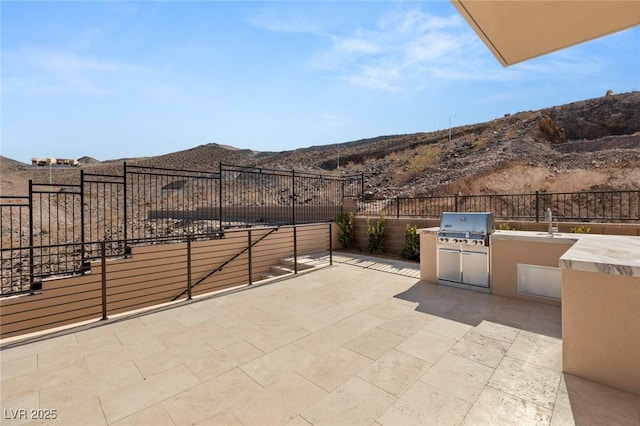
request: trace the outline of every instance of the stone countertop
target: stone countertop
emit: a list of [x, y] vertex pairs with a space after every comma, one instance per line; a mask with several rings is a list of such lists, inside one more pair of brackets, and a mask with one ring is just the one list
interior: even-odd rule
[[640, 237], [605, 235], [585, 235], [560, 257], [560, 268], [567, 269], [636, 277], [640, 277]]
[[417, 230], [417, 233], [420, 234], [436, 234], [438, 233], [440, 228], [438, 227], [432, 227], [430, 228], [422, 228]]
[[574, 243], [584, 237], [587, 234], [565, 233], [554, 232], [553, 236], [549, 236], [547, 232], [535, 231], [509, 231], [497, 230], [489, 237], [492, 239], [515, 239], [536, 242], [559, 243]]

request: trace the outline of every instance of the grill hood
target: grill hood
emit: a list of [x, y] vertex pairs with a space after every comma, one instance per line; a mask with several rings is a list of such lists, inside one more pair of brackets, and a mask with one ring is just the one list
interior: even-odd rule
[[493, 233], [495, 229], [494, 217], [493, 213], [487, 212], [444, 212], [441, 217], [440, 228], [440, 232], [449, 233], [466, 233], [483, 234], [487, 235]]

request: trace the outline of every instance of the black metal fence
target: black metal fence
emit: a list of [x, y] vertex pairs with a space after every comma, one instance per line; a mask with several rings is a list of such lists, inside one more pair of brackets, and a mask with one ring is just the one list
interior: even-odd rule
[[538, 222], [544, 218], [544, 212], [550, 208], [553, 214], [554, 220], [567, 222], [572, 221], [587, 222], [626, 223], [640, 222], [640, 191], [597, 191], [566, 193], [549, 193], [537, 191], [533, 193], [515, 194], [460, 195], [407, 198], [398, 197], [378, 200], [358, 201], [356, 214], [370, 216], [382, 213], [389, 217], [406, 217], [439, 218], [443, 212], [473, 212], [484, 211], [493, 212], [496, 219], [507, 220], [521, 220]]
[[[132, 245], [185, 241], [187, 235], [205, 238], [218, 235], [222, 230], [238, 227], [290, 225], [329, 221], [342, 210], [344, 196], [359, 196], [364, 176], [332, 176], [291, 171], [218, 164], [218, 171], [198, 171], [128, 165], [124, 162], [122, 175], [108, 175], [80, 171], [79, 184], [40, 184], [29, 181], [29, 195], [17, 197], [0, 196], [0, 230], [2, 241], [0, 252], [0, 280], [2, 295], [32, 290], [45, 277], [77, 274], [86, 270], [90, 261], [104, 254], [109, 257], [126, 255]], [[106, 242], [105, 253], [101, 247], [101, 242]]]
[[[186, 235], [212, 239], [225, 229], [256, 226], [278, 226], [330, 221], [342, 210], [344, 198], [358, 199], [356, 215], [377, 215], [383, 211], [387, 216], [437, 218], [445, 211], [492, 211], [497, 219], [540, 221], [546, 209], [551, 208], [554, 218], [559, 221], [640, 222], [640, 191], [610, 191], [567, 193], [548, 193], [540, 192], [520, 194], [462, 195], [366, 200], [364, 196], [365, 175], [337, 176], [222, 164], [214, 171], [199, 171], [125, 165], [121, 175], [108, 175], [80, 171], [78, 184], [44, 184], [29, 182], [29, 194], [25, 196], [0, 196], [0, 283], [2, 295], [32, 290], [43, 278], [81, 273], [87, 269], [90, 261], [104, 255], [109, 257], [126, 255], [133, 245], [186, 241]], [[105, 252], [101, 247], [101, 242], [106, 242]]]

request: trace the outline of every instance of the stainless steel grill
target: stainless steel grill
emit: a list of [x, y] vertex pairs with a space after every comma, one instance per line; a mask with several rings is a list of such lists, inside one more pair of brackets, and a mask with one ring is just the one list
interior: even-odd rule
[[465, 213], [451, 212], [444, 212], [441, 217], [440, 229], [437, 236], [438, 254], [438, 283], [443, 284], [464, 287], [488, 292], [490, 287], [489, 235], [495, 231], [494, 217], [492, 213], [484, 212]]

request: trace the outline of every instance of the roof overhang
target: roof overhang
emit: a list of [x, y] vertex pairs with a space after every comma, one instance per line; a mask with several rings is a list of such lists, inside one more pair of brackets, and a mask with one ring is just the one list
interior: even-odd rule
[[640, 0], [609, 0], [587, 1], [563, 0], [450, 0], [453, 4], [503, 66], [507, 66], [635, 26], [640, 24]]

